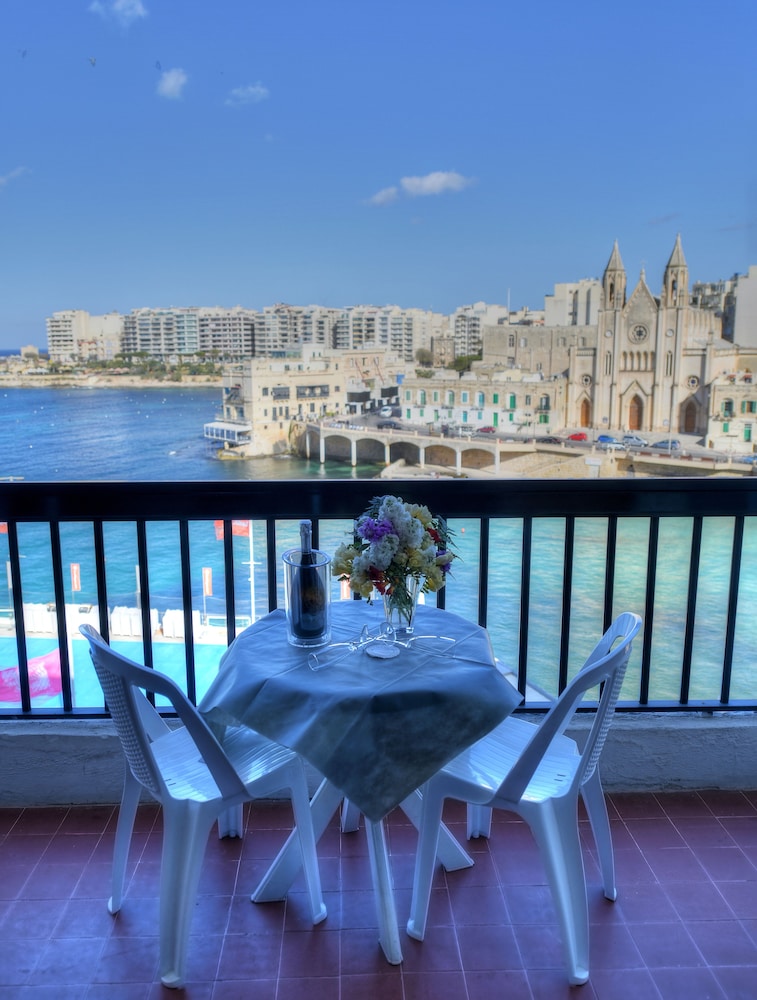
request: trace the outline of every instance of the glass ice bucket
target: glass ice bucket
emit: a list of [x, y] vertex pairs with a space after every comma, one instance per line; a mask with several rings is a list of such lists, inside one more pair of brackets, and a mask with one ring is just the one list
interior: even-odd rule
[[297, 548], [286, 551], [283, 556], [285, 603], [287, 623], [287, 636], [290, 644], [301, 647], [321, 646], [329, 642], [331, 635], [331, 557], [322, 551], [314, 550], [309, 554], [312, 561], [303, 565], [303, 552]]

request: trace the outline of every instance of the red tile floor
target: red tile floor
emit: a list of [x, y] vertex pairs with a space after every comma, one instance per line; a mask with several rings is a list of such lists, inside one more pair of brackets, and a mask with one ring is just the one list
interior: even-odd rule
[[[477, 863], [469, 870], [437, 874], [426, 940], [421, 944], [403, 936], [404, 964], [388, 966], [379, 950], [364, 832], [341, 835], [335, 819], [318, 846], [329, 918], [314, 929], [309, 923], [302, 885], [296, 885], [285, 903], [251, 904], [248, 894], [282, 842], [292, 820], [287, 803], [257, 803], [249, 812], [245, 840], [210, 839], [193, 923], [186, 1000], [354, 1000], [553, 1000], [574, 996], [586, 1000], [704, 1000], [757, 998], [757, 793], [709, 792], [610, 796], [618, 879], [618, 902], [603, 899], [591, 839], [584, 825], [591, 925], [591, 979], [585, 986], [570, 989], [564, 978], [559, 934], [539, 858], [528, 830], [514, 815], [497, 814], [491, 840], [469, 842]], [[127, 893], [121, 913], [111, 918], [106, 907], [116, 809], [110, 807], [0, 810], [0, 999], [119, 1000], [182, 996], [162, 987], [157, 976], [157, 895], [161, 836], [159, 810], [143, 806], [133, 841]], [[387, 821], [401, 930], [409, 907], [415, 833], [398, 810]], [[456, 835], [464, 836], [462, 807], [457, 806], [446, 815]]]

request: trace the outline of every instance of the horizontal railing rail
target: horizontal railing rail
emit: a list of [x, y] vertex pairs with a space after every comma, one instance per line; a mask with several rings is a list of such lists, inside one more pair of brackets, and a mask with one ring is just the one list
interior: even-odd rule
[[[757, 484], [749, 479], [604, 480], [340, 480], [150, 483], [0, 483], [0, 555], [6, 543], [7, 601], [0, 597], [0, 677], [9, 691], [17, 684], [15, 699], [0, 689], [0, 718], [78, 717], [107, 714], [104, 705], [78, 696], [72, 645], [79, 615], [89, 616], [107, 639], [116, 620], [130, 622], [131, 641], [147, 666], [162, 668], [168, 639], [182, 652], [181, 680], [190, 698], [198, 701], [198, 630], [214, 623], [215, 647], [226, 645], [249, 620], [281, 604], [281, 548], [300, 517], [313, 519], [315, 543], [332, 549], [375, 495], [391, 491], [448, 519], [462, 556], [446, 588], [427, 597], [488, 627], [498, 657], [514, 672], [521, 692], [542, 688], [554, 695], [563, 688], [595, 639], [620, 610], [638, 610], [645, 622], [619, 708], [639, 710], [754, 710], [757, 706], [757, 679], [750, 670], [757, 620], [750, 607], [757, 589]], [[56, 690], [46, 693], [30, 643], [46, 629], [31, 618], [38, 612], [46, 619], [60, 663]], [[112, 534], [126, 526], [132, 535], [135, 579], [133, 607], [117, 607], [113, 574], [133, 557], [121, 555]], [[212, 530], [218, 541], [223, 597], [213, 595], [210, 573], [196, 565], [195, 538]], [[155, 592], [155, 560], [174, 565], [178, 585], [170, 597]], [[254, 556], [251, 536], [248, 571], [235, 544], [239, 522], [248, 523], [257, 541]], [[94, 579], [85, 602], [80, 577], [82, 565]], [[42, 575], [49, 590], [39, 601], [30, 592]], [[172, 549], [158, 534], [161, 524], [173, 531]], [[253, 595], [256, 574], [264, 578], [263, 594]]]

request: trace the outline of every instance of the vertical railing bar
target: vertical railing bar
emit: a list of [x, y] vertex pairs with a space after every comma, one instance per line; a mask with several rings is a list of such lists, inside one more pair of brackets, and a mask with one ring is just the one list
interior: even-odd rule
[[687, 704], [689, 700], [693, 645], [700, 560], [703, 519], [700, 514], [693, 517], [689, 570], [686, 618], [682, 659], [680, 699], [681, 704]]
[[562, 622], [559, 661], [558, 689], [561, 693], [567, 685], [568, 679], [568, 667], [570, 636], [570, 622], [572, 599], [572, 582], [574, 555], [575, 525], [575, 519], [572, 515], [565, 518], [565, 527], [563, 573]]
[[186, 687], [187, 698], [196, 705], [196, 680], [194, 646], [193, 622], [192, 586], [189, 539], [189, 521], [185, 518], [180, 518], [179, 524], [180, 558], [185, 645]]
[[743, 544], [744, 522], [744, 515], [736, 515], [734, 523], [734, 530], [727, 616], [723, 666], [723, 674], [720, 703], [727, 704], [729, 700], [732, 671], [739, 583]]
[[518, 690], [525, 696], [527, 683], [528, 635], [528, 627], [530, 604], [530, 579], [532, 540], [532, 520], [531, 516], [525, 516], [523, 520], [521, 582], [519, 634], [518, 667]]
[[[136, 520], [139, 585], [141, 619], [143, 635], [143, 650], [145, 666], [152, 669], [154, 665], [153, 657], [150, 614], [150, 589], [149, 585], [146, 528], [145, 519], [141, 518]], [[155, 698], [151, 694], [147, 697]]]
[[654, 601], [659, 533], [659, 515], [652, 515], [650, 519], [650, 529], [649, 533], [644, 623], [644, 644], [642, 652], [640, 687], [640, 704], [646, 704], [649, 699], [649, 695], [652, 635], [654, 610]]
[[67, 631], [65, 593], [63, 578], [63, 569], [60, 534], [60, 524], [56, 519], [49, 522], [50, 533], [53, 577], [61, 675], [61, 689], [64, 712], [71, 712], [73, 707], [72, 696], [69, 653]]
[[486, 629], [488, 617], [488, 597], [490, 530], [490, 518], [480, 518], [479, 568], [478, 624]]
[[607, 520], [607, 540], [605, 566], [605, 586], [603, 620], [603, 632], [607, 631], [614, 619], [614, 589], [617, 546], [617, 515], [610, 515]]
[[[446, 608], [446, 591], [449, 584], [449, 577], [447, 583], [447, 584], [435, 593], [433, 596], [435, 600], [436, 607], [442, 609]], [[446, 516], [442, 517], [440, 516], [445, 528], [447, 527], [447, 520]]]
[[[234, 563], [234, 552], [232, 522], [227, 519], [223, 523], [224, 578], [225, 582], [226, 622], [226, 631], [227, 645], [231, 644], [236, 634], [235, 570]], [[250, 536], [253, 530], [253, 521], [248, 521]], [[254, 607], [251, 611], [251, 622], [254, 623], [255, 619]], [[254, 573], [254, 567], [251, 563], [250, 574]]]
[[16, 522], [7, 522], [13, 610], [15, 627], [21, 704], [22, 711], [27, 713], [31, 711], [31, 701], [28, 671], [28, 662], [26, 650], [26, 633], [24, 620], [23, 599], [20, 566], [20, 556]]
[[93, 521], [93, 533], [95, 564], [95, 573], [98, 605], [99, 623], [100, 634], [106, 642], [110, 643], [110, 637], [108, 607], [104, 533], [103, 519], [99, 518]]
[[[100, 634], [106, 642], [110, 642], [106, 567], [103, 519], [99, 518], [94, 520], [93, 525], [94, 554], [95, 558], [95, 572], [97, 595]], [[108, 710], [105, 698], [103, 693], [102, 698], [103, 709]]]
[[276, 519], [273, 517], [266, 517], [266, 526], [267, 579], [268, 599], [268, 608], [269, 612], [277, 609], [276, 548]]

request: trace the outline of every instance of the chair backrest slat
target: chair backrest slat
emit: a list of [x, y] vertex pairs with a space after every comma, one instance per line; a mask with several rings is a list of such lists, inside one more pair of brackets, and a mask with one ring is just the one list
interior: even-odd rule
[[627, 612], [620, 615], [595, 646], [581, 670], [566, 687], [545, 717], [497, 793], [510, 801], [518, 801], [522, 796], [540, 762], [554, 739], [562, 734], [573, 718], [586, 693], [598, 685], [603, 685], [593, 723], [583, 748], [581, 762], [573, 781], [581, 785], [592, 775], [604, 745], [630, 657], [633, 639], [641, 628], [641, 618], [633, 613]]
[[143, 698], [140, 688], [167, 697], [197, 746], [198, 754], [208, 767], [219, 790], [224, 797], [246, 796], [245, 786], [213, 733], [195, 707], [173, 681], [165, 675], [135, 663], [113, 650], [92, 626], [84, 625], [79, 629], [89, 642], [92, 659], [132, 773], [149, 791], [159, 797], [167, 790], [150, 748], [151, 736], [155, 737], [157, 730], [153, 719], [146, 732], [138, 698]]

